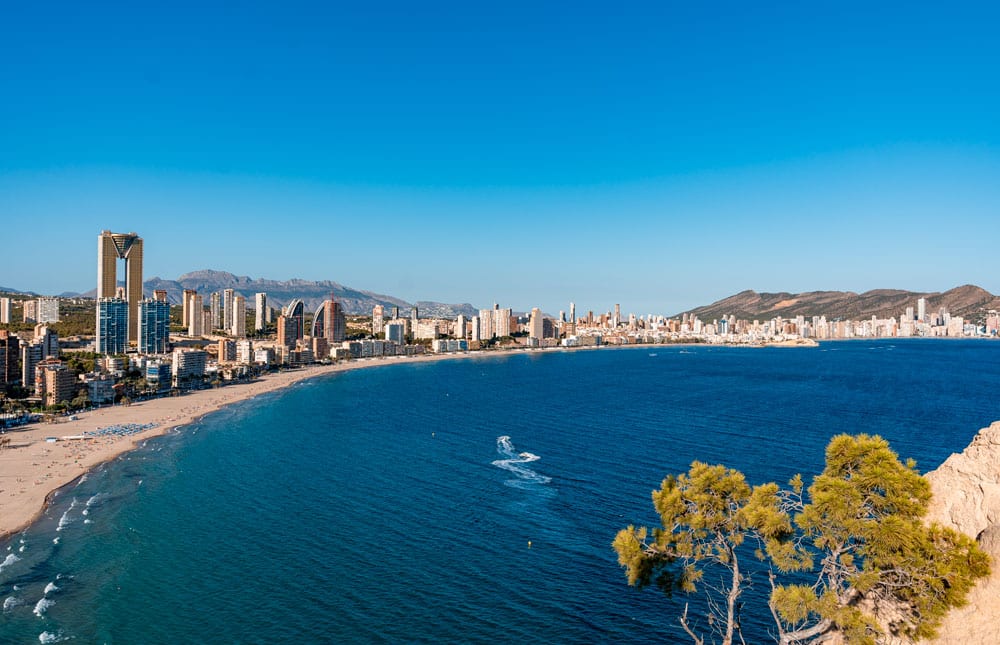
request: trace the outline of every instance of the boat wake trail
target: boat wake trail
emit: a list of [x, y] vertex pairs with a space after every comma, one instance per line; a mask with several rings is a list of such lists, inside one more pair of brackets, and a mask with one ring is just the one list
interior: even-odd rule
[[540, 460], [539, 456], [526, 452], [517, 453], [508, 435], [497, 437], [497, 452], [503, 458], [492, 461], [492, 465], [514, 474], [517, 478], [506, 480], [505, 485], [518, 488], [530, 488], [547, 484], [551, 481], [551, 478], [540, 474], [525, 465]]

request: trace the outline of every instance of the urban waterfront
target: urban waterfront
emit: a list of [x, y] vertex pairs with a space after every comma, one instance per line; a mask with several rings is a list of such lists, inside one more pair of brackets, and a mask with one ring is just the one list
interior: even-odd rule
[[[556, 350], [359, 370], [308, 382], [224, 409], [96, 470], [77, 485], [61, 490], [43, 519], [4, 545], [0, 592], [5, 600], [0, 632], [10, 643], [62, 639], [111, 643], [328, 641], [455, 642], [659, 642], [683, 639], [675, 620], [685, 601], [627, 587], [609, 542], [625, 524], [656, 522], [648, 494], [666, 474], [684, 471], [693, 459], [737, 467], [754, 483], [819, 472], [826, 443], [837, 432], [879, 433], [904, 457], [914, 457], [923, 473], [966, 446], [977, 430], [1000, 417], [995, 391], [1000, 379], [1000, 344], [993, 341], [913, 340], [826, 341], [815, 348], [744, 348], [709, 346], [667, 346], [563, 352]], [[766, 608], [747, 607], [749, 642], [767, 641]]]

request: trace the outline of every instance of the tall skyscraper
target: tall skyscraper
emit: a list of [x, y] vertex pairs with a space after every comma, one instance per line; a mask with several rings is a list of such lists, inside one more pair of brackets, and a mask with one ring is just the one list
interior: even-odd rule
[[12, 309], [12, 299], [5, 297], [0, 299], [0, 324], [7, 324], [11, 323]]
[[213, 292], [210, 296], [211, 328], [212, 329], [218, 329], [222, 327], [221, 308], [221, 295], [217, 292]]
[[231, 289], [225, 289], [223, 293], [223, 328], [227, 330], [231, 330], [233, 325], [234, 309], [234, 304], [235, 290]]
[[99, 297], [97, 301], [96, 352], [102, 354], [124, 354], [128, 346], [129, 314], [129, 304], [124, 299]]
[[493, 336], [498, 337], [505, 337], [511, 335], [511, 322], [512, 310], [508, 308], [501, 309], [495, 304], [493, 312]]
[[154, 299], [158, 302], [168, 303], [168, 292], [165, 290], [154, 290]]
[[494, 318], [493, 309], [484, 309], [479, 311], [479, 338], [472, 338], [475, 340], [490, 340], [495, 336], [494, 332], [493, 323]]
[[192, 337], [202, 337], [205, 333], [204, 324], [206, 316], [204, 311], [203, 296], [196, 293], [190, 299], [189, 308], [188, 335]]
[[23, 310], [22, 322], [27, 323], [33, 323], [37, 322], [38, 313], [37, 312], [37, 300], [27, 300], [22, 302]]
[[182, 324], [186, 327], [190, 325], [191, 307], [191, 303], [193, 296], [197, 294], [197, 290], [185, 289], [182, 295]]
[[294, 348], [296, 345], [296, 341], [301, 340], [304, 336], [304, 303], [299, 299], [293, 299], [286, 307], [283, 314], [287, 317], [295, 319], [294, 327], [290, 327], [286, 321], [286, 329], [294, 329], [295, 336], [289, 347]]
[[374, 306], [373, 309], [372, 334], [375, 335], [383, 333], [384, 323], [384, 318], [385, 310], [384, 306], [379, 304]]
[[260, 292], [255, 294], [255, 330], [258, 331], [264, 329], [267, 317], [268, 310], [266, 293]]
[[464, 339], [466, 336], [466, 318], [463, 314], [459, 314], [456, 319], [454, 336], [459, 339]]
[[570, 302], [569, 322], [573, 323], [577, 322], [576, 321], [575, 302]]
[[296, 346], [296, 342], [299, 336], [297, 325], [298, 318], [282, 314], [278, 316], [277, 323], [277, 344], [293, 350]]
[[128, 307], [127, 337], [128, 341], [138, 341], [138, 306], [142, 298], [143, 285], [142, 280], [143, 240], [136, 233], [120, 234], [105, 230], [100, 235], [98, 241], [98, 277], [97, 298], [112, 298], [116, 295], [117, 279], [117, 261], [121, 259], [125, 260], [125, 288]]
[[324, 338], [331, 342], [343, 342], [346, 337], [346, 317], [340, 304], [332, 298], [323, 302], [314, 314], [312, 330], [312, 338]]
[[614, 307], [614, 314], [612, 322], [612, 325], [615, 329], [621, 325], [622, 318], [621, 320], [620, 304], [616, 303]]
[[170, 305], [164, 300], [147, 300], [140, 301], [139, 312], [140, 330], [138, 348], [139, 352], [145, 354], [162, 354], [167, 353], [169, 344]]
[[242, 338], [246, 336], [246, 301], [244, 295], [236, 294], [233, 298], [232, 310], [231, 313], [232, 323], [229, 331], [231, 335], [238, 338]]
[[927, 302], [925, 298], [919, 298], [917, 302], [918, 308], [917, 316], [917, 320], [921, 322], [926, 322], [926, 306]]

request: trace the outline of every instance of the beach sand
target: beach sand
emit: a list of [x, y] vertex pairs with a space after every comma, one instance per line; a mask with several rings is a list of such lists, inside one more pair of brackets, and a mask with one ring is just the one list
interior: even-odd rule
[[[175, 397], [166, 397], [78, 413], [77, 420], [61, 418], [56, 421], [32, 424], [5, 433], [11, 440], [8, 446], [0, 450], [0, 539], [23, 529], [44, 511], [49, 495], [98, 465], [114, 458], [150, 438], [164, 434], [172, 429], [189, 424], [203, 416], [224, 406], [283, 388], [303, 380], [358, 368], [504, 354], [508, 351], [481, 352], [347, 361], [331, 365], [313, 366], [266, 375], [253, 382], [195, 391]], [[46, 438], [79, 435], [102, 428], [124, 424], [157, 424], [152, 428], [127, 436], [105, 436], [89, 439], [47, 442]]]

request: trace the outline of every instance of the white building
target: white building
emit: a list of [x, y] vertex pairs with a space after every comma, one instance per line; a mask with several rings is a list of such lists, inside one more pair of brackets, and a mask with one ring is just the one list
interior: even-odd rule
[[178, 348], [173, 351], [173, 363], [172, 374], [175, 388], [182, 385], [199, 383], [205, 374], [207, 362], [207, 351]]
[[268, 314], [267, 298], [266, 293], [262, 292], [255, 293], [255, 330], [258, 331], [262, 330], [267, 322]]
[[246, 337], [246, 302], [244, 296], [238, 294], [233, 297], [232, 311], [231, 314], [232, 321], [230, 329], [231, 335], [238, 338]]
[[37, 299], [37, 316], [36, 321], [39, 323], [50, 323], [59, 322], [59, 300], [56, 298], [49, 298], [43, 297]]

